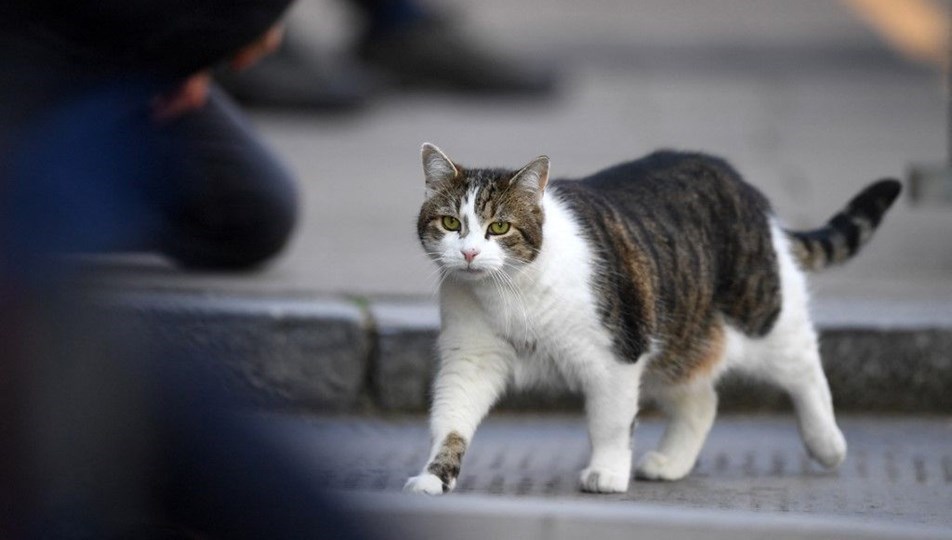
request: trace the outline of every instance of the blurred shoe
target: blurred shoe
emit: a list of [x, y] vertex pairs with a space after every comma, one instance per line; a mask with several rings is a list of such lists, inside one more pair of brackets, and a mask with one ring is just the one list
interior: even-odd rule
[[366, 105], [378, 84], [377, 77], [357, 64], [340, 57], [334, 58], [311, 49], [306, 44], [295, 41], [289, 31], [282, 45], [275, 53], [264, 58], [253, 66], [241, 72], [228, 70], [217, 73], [215, 78], [224, 89], [239, 102], [247, 106], [289, 109], [308, 109], [328, 111], [353, 111]]
[[520, 62], [483, 48], [481, 43], [466, 37], [461, 26], [444, 17], [429, 17], [382, 32], [368, 32], [358, 46], [358, 55], [369, 64], [378, 68], [406, 87], [438, 88], [473, 94], [504, 94], [541, 96], [552, 93], [556, 86], [557, 78], [555, 70], [550, 67], [528, 62]]

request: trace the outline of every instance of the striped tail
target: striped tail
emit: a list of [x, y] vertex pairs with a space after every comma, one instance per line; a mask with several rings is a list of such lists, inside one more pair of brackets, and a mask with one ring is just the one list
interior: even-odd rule
[[845, 208], [830, 219], [824, 227], [808, 231], [787, 231], [793, 253], [805, 270], [819, 270], [849, 260], [869, 240], [880, 223], [883, 216], [899, 195], [902, 187], [899, 181], [892, 179], [884, 179], [871, 184], [852, 199]]

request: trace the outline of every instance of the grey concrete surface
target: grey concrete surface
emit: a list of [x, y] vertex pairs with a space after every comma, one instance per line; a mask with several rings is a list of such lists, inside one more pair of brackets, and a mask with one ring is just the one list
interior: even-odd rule
[[285, 298], [203, 294], [112, 291], [94, 297], [108, 318], [107, 323], [122, 328], [127, 344], [149, 352], [161, 351], [167, 361], [203, 362], [227, 384], [265, 404], [282, 406], [288, 404], [322, 410], [353, 410], [365, 388], [365, 379], [372, 342], [365, 313], [354, 303], [332, 298]]
[[[612, 538], [624, 531], [594, 518], [628, 508], [632, 519], [656, 513], [657, 520], [676, 526], [712, 524], [711, 534], [724, 534], [711, 519], [757, 515], [781, 537], [812, 537], [808, 526], [812, 519], [848, 519], [859, 538], [876, 530], [898, 534], [896, 526], [927, 527], [934, 537], [952, 537], [952, 422], [947, 415], [931, 418], [840, 416], [840, 423], [850, 447], [848, 458], [836, 471], [825, 471], [808, 459], [801, 445], [793, 416], [721, 416], [715, 424], [695, 470], [684, 480], [672, 483], [635, 481], [624, 495], [590, 495], [577, 492], [577, 475], [589, 456], [586, 430], [582, 416], [495, 415], [481, 425], [465, 457], [457, 490], [446, 497], [456, 499], [456, 504], [416, 500], [406, 505], [423, 516], [449, 512], [481, 533], [500, 530], [491, 521], [506, 518], [547, 500], [551, 514], [561, 507], [567, 522], [575, 521], [573, 530], [597, 532], [600, 525], [614, 531]], [[265, 415], [256, 418], [264, 431], [295, 445], [295, 454], [331, 491], [397, 493], [409, 475], [420, 472], [429, 449], [428, 431], [423, 418], [311, 418]], [[654, 448], [662, 432], [663, 421], [648, 416], [635, 429], [635, 456]], [[468, 509], [466, 495], [502, 497], [502, 502], [489, 513], [478, 498]], [[406, 518], [404, 525], [433, 530]], [[828, 538], [850, 537], [846, 529]], [[749, 537], [775, 537], [766, 531]]]
[[[511, 54], [554, 60], [567, 76], [559, 96], [545, 100], [472, 99], [440, 93], [384, 94], [367, 112], [349, 117], [329, 117], [298, 112], [252, 112], [264, 137], [299, 177], [302, 190], [302, 223], [287, 252], [261, 273], [246, 275], [184, 275], [160, 264], [141, 265], [127, 278], [149, 285], [235, 291], [306, 291], [326, 293], [432, 295], [436, 273], [415, 240], [414, 221], [423, 192], [418, 153], [422, 141], [433, 141], [464, 164], [518, 166], [542, 152], [551, 156], [553, 176], [576, 177], [664, 146], [722, 154], [772, 199], [779, 215], [792, 227], [813, 227], [823, 222], [865, 184], [884, 175], [902, 177], [910, 163], [944, 160], [946, 124], [941, 76], [930, 68], [911, 64], [886, 47], [841, 2], [714, 0], [708, 2], [595, 0], [582, 4], [569, 0], [488, 0], [477, 4], [455, 0], [447, 4], [461, 14], [470, 33]], [[845, 267], [815, 276], [814, 286], [818, 299], [901, 298], [952, 304], [952, 210], [918, 209], [901, 200], [866, 251]], [[300, 5], [298, 26], [315, 41], [345, 42], [354, 35], [341, 2], [311, 0]]]
[[347, 516], [381, 538], [443, 539], [449, 536], [457, 540], [472, 539], [564, 540], [595, 537], [600, 539], [689, 540], [794, 540], [820, 539], [854, 540], [948, 539], [952, 532], [942, 527], [872, 523], [858, 519], [809, 516], [764, 515], [740, 511], [731, 512], [661, 507], [651, 504], [529, 498], [524, 497], [467, 495], [434, 499], [375, 493], [362, 493], [343, 497]]
[[[477, 4], [457, 2], [475, 34], [486, 35], [499, 47], [534, 57], [554, 56], [569, 76], [562, 96], [546, 102], [470, 101], [446, 95], [396, 95], [384, 99], [364, 117], [331, 122], [319, 117], [255, 115], [258, 125], [304, 180], [306, 218], [290, 253], [263, 278], [346, 292], [428, 294], [434, 286], [432, 268], [415, 242], [413, 222], [422, 194], [418, 149], [422, 140], [434, 141], [462, 163], [517, 166], [543, 152], [551, 156], [554, 175], [574, 177], [663, 146], [699, 149], [724, 155], [771, 197], [781, 216], [793, 226], [808, 227], [821, 223], [865, 183], [882, 176], [901, 176], [910, 162], [943, 160], [945, 123], [940, 75], [904, 63], [887, 49], [838, 2], [748, 2], [741, 0], [690, 2], [600, 0], [586, 3], [491, 0]], [[843, 269], [818, 277], [818, 294], [845, 295], [905, 286], [928, 298], [938, 290], [952, 301], [952, 212], [915, 210], [900, 204], [863, 257]]]
[[371, 381], [373, 394], [379, 407], [388, 411], [407, 411], [422, 410], [426, 407], [430, 384], [435, 370], [436, 337], [439, 327], [439, 314], [434, 305], [428, 302], [402, 301], [379, 301], [370, 303], [370, 315], [374, 323], [376, 341], [374, 354], [371, 360]]

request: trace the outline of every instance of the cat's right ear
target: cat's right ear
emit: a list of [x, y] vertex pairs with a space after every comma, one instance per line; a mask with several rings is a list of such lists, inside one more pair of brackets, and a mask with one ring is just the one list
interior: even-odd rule
[[537, 202], [541, 200], [548, 181], [549, 167], [549, 158], [544, 155], [536, 158], [516, 173], [510, 181], [514, 185], [532, 194]]
[[458, 174], [458, 170], [449, 158], [437, 147], [430, 143], [424, 143], [421, 150], [421, 154], [425, 180], [426, 197], [429, 198], [439, 191], [446, 182], [455, 178]]

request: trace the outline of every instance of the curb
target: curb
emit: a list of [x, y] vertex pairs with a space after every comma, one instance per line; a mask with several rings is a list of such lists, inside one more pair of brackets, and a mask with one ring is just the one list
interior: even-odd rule
[[[341, 297], [241, 296], [232, 294], [156, 291], [123, 291], [101, 295], [102, 304], [132, 328], [139, 345], [224, 365], [229, 383], [252, 393], [257, 401], [324, 411], [353, 411], [367, 394], [377, 410], [385, 412], [421, 412], [427, 409], [429, 385], [436, 365], [435, 343], [439, 326], [438, 310], [433, 302], [409, 299], [363, 301]], [[818, 314], [822, 356], [838, 411], [945, 412], [952, 410], [952, 322], [945, 314], [919, 310], [926, 315], [900, 323], [872, 318], [864, 305], [863, 316], [844, 316], [841, 308], [832, 314]], [[766, 411], [790, 408], [788, 400], [780, 392], [754, 381], [728, 376], [719, 387], [721, 410]], [[505, 399], [501, 407], [522, 410], [566, 410], [579, 408], [579, 398], [558, 391]], [[883, 308], [882, 314], [897, 311]]]
[[324, 410], [349, 410], [355, 407], [364, 385], [372, 342], [369, 322], [365, 312], [353, 302], [337, 298], [306, 298], [241, 296], [160, 291], [134, 292], [124, 291], [97, 296], [99, 305], [121, 325], [134, 346], [144, 351], [161, 351], [162, 356], [205, 362], [222, 375], [227, 385], [251, 397], [256, 402]]

